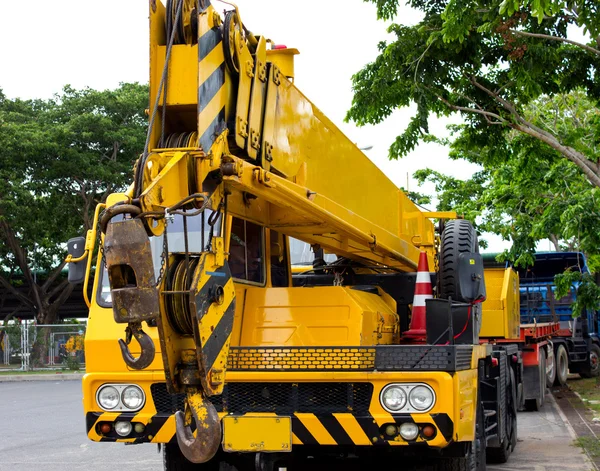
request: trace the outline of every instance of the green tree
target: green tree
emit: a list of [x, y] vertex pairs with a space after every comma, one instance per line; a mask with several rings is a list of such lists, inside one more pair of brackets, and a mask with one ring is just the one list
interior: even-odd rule
[[[439, 210], [456, 210], [477, 223], [479, 231], [495, 233], [512, 242], [511, 250], [506, 251], [503, 257], [524, 266], [533, 261], [532, 255], [538, 242], [544, 239], [552, 240], [555, 250], [579, 250], [588, 254], [591, 266], [600, 268], [600, 238], [597, 228], [600, 223], [600, 214], [597, 203], [600, 196], [600, 188], [591, 185], [576, 165], [565, 159], [557, 152], [531, 136], [514, 131], [507, 134], [504, 141], [488, 145], [474, 146], [468, 123], [452, 127], [458, 137], [450, 142], [450, 157], [483, 164], [483, 169], [467, 180], [452, 178], [430, 169], [420, 170], [416, 175], [421, 182], [428, 180], [434, 183], [439, 199]], [[564, 95], [539, 98], [524, 107], [524, 116], [541, 128], [550, 129], [564, 141], [572, 143], [588, 155], [596, 155], [594, 139], [590, 139], [581, 131], [589, 128], [589, 122], [597, 119], [598, 111], [580, 90]]]
[[[598, 72], [600, 65], [600, 17], [598, 3], [593, 0], [443, 0], [438, 1], [410, 0], [407, 4], [423, 13], [424, 17], [417, 25], [409, 26], [394, 23], [389, 28], [394, 40], [380, 43], [378, 57], [353, 77], [354, 99], [346, 118], [360, 124], [377, 124], [398, 108], [415, 105], [415, 112], [407, 127], [396, 139], [389, 151], [390, 158], [398, 158], [410, 152], [421, 140], [429, 138], [429, 115], [461, 114], [466, 124], [461, 130], [462, 137], [469, 140], [475, 153], [480, 147], [503, 146], [510, 134], [516, 132], [535, 139], [559, 155], [575, 164], [593, 185], [600, 186], [600, 170], [597, 153], [587, 153], [588, 148], [582, 150], [578, 140], [568, 141], [556, 129], [541, 126], [525, 114], [527, 106], [541, 98], [567, 94], [581, 89], [596, 109], [600, 92]], [[399, 1], [395, 0], [365, 0], [376, 4], [380, 18], [391, 20], [397, 15]], [[568, 27], [578, 26], [595, 40], [584, 44], [567, 38]], [[581, 132], [598, 147], [598, 114]]]
[[[114, 90], [97, 91], [92, 89], [76, 90], [68, 86], [51, 100], [31, 100], [9, 99], [0, 90], [0, 146], [3, 150], [3, 157], [0, 161], [0, 284], [22, 304], [9, 317], [21, 310], [33, 312], [39, 324], [56, 322], [59, 309], [74, 289], [61, 274], [64, 265], [64, 241], [91, 228], [96, 204], [104, 201], [108, 194], [124, 189], [131, 176], [132, 167], [144, 144], [147, 121], [144, 111], [148, 104], [148, 86], [135, 83], [124, 83]], [[17, 289], [20, 283], [24, 289]]]

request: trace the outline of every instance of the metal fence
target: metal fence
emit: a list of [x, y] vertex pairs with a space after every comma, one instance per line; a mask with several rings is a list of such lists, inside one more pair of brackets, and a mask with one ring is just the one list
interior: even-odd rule
[[34, 370], [81, 370], [85, 368], [84, 339], [86, 323], [70, 323], [51, 325], [37, 325], [29, 320], [20, 322], [12, 322], [5, 326], [0, 327], [0, 371], [17, 370], [27, 371]]

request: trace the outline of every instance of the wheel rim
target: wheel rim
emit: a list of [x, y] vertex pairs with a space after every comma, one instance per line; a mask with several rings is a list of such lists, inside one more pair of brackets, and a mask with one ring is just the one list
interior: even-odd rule
[[554, 380], [556, 372], [555, 373], [556, 364], [556, 360], [554, 356], [550, 357], [547, 357], [546, 364], [546, 375], [548, 380]]
[[568, 370], [566, 358], [562, 355], [558, 358], [558, 366], [560, 378], [566, 378], [568, 374]]
[[590, 365], [592, 372], [596, 372], [598, 370], [599, 366], [599, 359], [598, 355], [596, 351], [591, 351], [590, 354]]

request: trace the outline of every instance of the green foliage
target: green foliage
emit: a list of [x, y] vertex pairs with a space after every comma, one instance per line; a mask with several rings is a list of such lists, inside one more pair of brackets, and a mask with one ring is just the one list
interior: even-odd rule
[[556, 297], [560, 298], [567, 295], [571, 290], [575, 290], [576, 294], [576, 298], [571, 307], [573, 313], [573, 317], [579, 317], [585, 309], [594, 310], [600, 310], [600, 288], [596, 283], [594, 277], [588, 273], [583, 273], [573, 270], [568, 270], [563, 273], [555, 276], [556, 292]]
[[[455, 138], [471, 143], [471, 153], [498, 144], [505, 150], [504, 141], [514, 138], [514, 132], [523, 133], [538, 140], [541, 145], [574, 162], [594, 185], [600, 186], [600, 172], [597, 165], [598, 155], [585, 153], [592, 148], [598, 148], [598, 115], [579, 131], [593, 145], [582, 149], [576, 134], [570, 134], [571, 140], [564, 140], [559, 129], [540, 129], [524, 117], [531, 105], [575, 92], [583, 94], [596, 110], [600, 93], [600, 83], [597, 72], [600, 65], [600, 53], [594, 40], [582, 45], [568, 42], [567, 28], [578, 25], [595, 39], [600, 31], [600, 16], [597, 2], [590, 0], [568, 1], [550, 0], [411, 0], [407, 4], [425, 14], [420, 23], [414, 26], [393, 24], [388, 28], [394, 40], [380, 43], [378, 57], [353, 76], [354, 99], [346, 118], [360, 125], [380, 123], [396, 109], [415, 104], [415, 112], [408, 124], [389, 149], [389, 157], [393, 159], [401, 157], [412, 151], [421, 141], [430, 139], [428, 117], [461, 113], [466, 124], [458, 128]], [[398, 12], [398, 2], [394, 0], [366, 0], [376, 4], [379, 17], [392, 20]], [[570, 115], [564, 114], [559, 119], [567, 120]]]
[[[12, 273], [18, 273], [23, 283], [28, 284], [31, 290], [39, 290], [44, 280], [37, 280], [36, 271], [47, 271], [60, 266], [65, 256], [63, 244], [70, 238], [90, 228], [96, 204], [101, 202], [112, 192], [124, 189], [130, 179], [131, 169], [144, 144], [147, 120], [144, 111], [148, 104], [148, 89], [146, 85], [124, 83], [114, 90], [99, 91], [90, 89], [76, 90], [68, 86], [51, 100], [31, 100], [9, 99], [0, 90], [0, 146], [3, 150], [3, 157], [0, 161], [0, 275], [5, 277]], [[42, 322], [52, 303], [59, 298], [61, 290], [53, 292], [46, 286], [46, 291], [23, 302], [39, 316], [38, 321]]]

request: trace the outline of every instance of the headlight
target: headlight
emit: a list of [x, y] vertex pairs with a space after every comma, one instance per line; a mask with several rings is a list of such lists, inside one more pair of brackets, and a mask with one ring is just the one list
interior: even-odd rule
[[97, 396], [98, 402], [100, 406], [104, 409], [111, 410], [115, 408], [119, 403], [119, 393], [115, 387], [111, 386], [105, 386], [100, 389]]
[[101, 408], [107, 411], [131, 412], [140, 410], [145, 405], [145, 394], [143, 390], [140, 386], [133, 384], [114, 384], [105, 384], [99, 387], [96, 394], [96, 401]]
[[412, 389], [409, 394], [409, 400], [412, 407], [419, 411], [424, 411], [432, 407], [434, 402], [434, 395], [431, 389], [423, 385], [419, 385]]
[[124, 389], [121, 395], [121, 399], [124, 405], [128, 408], [132, 410], [138, 410], [143, 405], [144, 401], [144, 394], [142, 390], [137, 386], [133, 385], [134, 386], [129, 386]]
[[394, 383], [386, 385], [381, 391], [380, 396], [380, 402], [382, 406], [387, 412], [394, 413], [416, 413], [425, 412], [431, 409], [435, 403], [435, 394], [433, 390], [429, 385], [422, 383]]
[[398, 385], [388, 385], [382, 392], [381, 397], [381, 401], [384, 408], [390, 412], [395, 412], [399, 411], [404, 408], [407, 402], [407, 395], [405, 391]]

